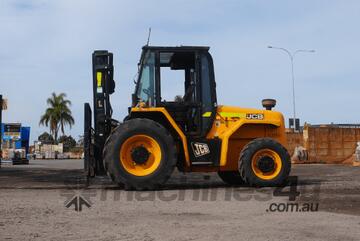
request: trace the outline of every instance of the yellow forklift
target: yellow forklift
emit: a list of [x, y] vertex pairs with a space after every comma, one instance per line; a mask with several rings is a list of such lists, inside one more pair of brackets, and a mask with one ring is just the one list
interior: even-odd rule
[[[93, 56], [93, 96], [94, 126], [92, 126], [92, 112], [89, 104], [85, 102], [84, 145], [85, 174], [91, 177], [98, 175], [109, 175], [114, 182], [125, 185], [126, 189], [143, 190], [157, 189], [166, 182], [176, 168], [181, 172], [216, 172], [223, 181], [231, 185], [246, 184], [260, 187], [281, 185], [287, 180], [291, 167], [290, 157], [285, 147], [286, 140], [283, 114], [272, 110], [276, 103], [273, 99], [262, 100], [263, 109], [254, 109], [220, 105], [217, 103], [216, 84], [212, 57], [209, 52], [209, 47], [190, 46], [170, 47], [147, 46], [142, 47], [142, 52], [138, 67], [139, 71], [135, 84], [135, 90], [132, 96], [132, 103], [127, 115], [122, 122], [112, 119], [112, 110], [109, 97], [115, 90], [113, 54], [107, 51], [94, 51]], [[176, 83], [163, 74], [164, 70], [179, 73], [181, 78]], [[183, 93], [166, 100], [163, 96], [168, 95], [180, 83]], [[167, 90], [164, 86], [171, 86]]]

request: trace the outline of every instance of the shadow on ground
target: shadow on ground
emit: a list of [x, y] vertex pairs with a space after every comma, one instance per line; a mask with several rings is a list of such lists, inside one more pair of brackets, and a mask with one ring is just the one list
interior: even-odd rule
[[[319, 211], [339, 212], [356, 215], [360, 215], [360, 167], [341, 166], [331, 165], [294, 165], [292, 172], [292, 176], [298, 176], [298, 188], [300, 191], [305, 190], [312, 192], [319, 192], [316, 200], [319, 204]], [[0, 189], [32, 189], [51, 190], [73, 188], [86, 188], [87, 180], [83, 173], [82, 169], [67, 169], [39, 168], [30, 166], [24, 168], [20, 167], [14, 167], [9, 168], [4, 165], [0, 170]], [[162, 189], [165, 191], [172, 190], [195, 189], [222, 189], [230, 187], [222, 182], [215, 173], [199, 173], [183, 174], [176, 171]], [[112, 183], [108, 177], [97, 177], [90, 180], [88, 188], [93, 189], [123, 190], [123, 187]], [[302, 195], [298, 202], [305, 202], [314, 201], [313, 196], [309, 195], [310, 199], [306, 195]], [[251, 187], [245, 186], [233, 187], [240, 192], [245, 192]]]

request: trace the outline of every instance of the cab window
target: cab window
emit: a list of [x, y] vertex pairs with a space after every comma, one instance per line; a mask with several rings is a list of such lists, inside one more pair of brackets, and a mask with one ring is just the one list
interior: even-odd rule
[[[161, 89], [161, 101], [166, 103], [173, 102], [184, 102], [190, 99], [191, 95], [194, 91], [189, 90], [190, 82], [190, 72], [194, 74], [194, 61], [195, 57], [193, 52], [160, 52], [159, 57], [160, 57], [160, 61], [159, 65], [160, 69]], [[185, 93], [190, 92], [187, 94]]]
[[138, 98], [141, 102], [145, 102], [148, 106], [154, 106], [155, 104], [154, 92], [155, 90], [155, 54], [149, 51], [144, 54], [146, 55], [145, 56], [143, 62], [141, 66], [140, 78], [138, 82], [137, 93], [136, 93]]

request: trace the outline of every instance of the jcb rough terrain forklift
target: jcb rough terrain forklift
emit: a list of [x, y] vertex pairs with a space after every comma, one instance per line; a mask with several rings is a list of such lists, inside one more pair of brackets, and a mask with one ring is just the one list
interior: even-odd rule
[[[271, 110], [275, 105], [275, 100], [269, 99], [263, 100], [264, 110], [217, 105], [216, 87], [213, 63], [208, 47], [183, 46], [179, 47], [166, 47], [144, 46], [140, 58], [138, 75], [129, 113], [121, 123], [112, 119], [112, 110], [109, 97], [114, 91], [115, 85], [113, 78], [113, 54], [106, 51], [97, 51], [93, 52], [94, 128], [91, 127], [92, 112], [89, 104], [85, 103], [85, 123], [84, 127], [85, 151], [85, 171], [88, 176], [108, 174], [114, 182], [125, 185], [125, 188], [139, 190], [156, 189], [166, 182], [176, 167], [180, 172], [216, 172], [224, 182], [233, 185], [245, 183], [252, 186], [280, 186], [288, 177], [291, 166], [289, 154], [284, 147], [286, 140], [283, 114]], [[177, 95], [168, 101], [163, 97], [180, 85], [164, 75], [164, 70], [181, 74], [182, 95]], [[163, 89], [170, 84], [171, 88]]]

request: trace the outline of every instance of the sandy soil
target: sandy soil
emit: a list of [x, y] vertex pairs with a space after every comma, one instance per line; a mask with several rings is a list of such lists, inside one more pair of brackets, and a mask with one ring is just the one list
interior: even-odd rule
[[[214, 174], [183, 174], [176, 172], [163, 190], [151, 192], [127, 192], [112, 184], [109, 179], [100, 177], [92, 180], [89, 187], [85, 187], [85, 180], [82, 176], [82, 160], [34, 160], [27, 166], [19, 166], [3, 165], [0, 171], [0, 240], [212, 240], [357, 240], [360, 236], [360, 167], [325, 165], [298, 165], [293, 167], [292, 176], [298, 176], [298, 185], [297, 190], [300, 194], [295, 201], [290, 201], [288, 196], [275, 196], [272, 188], [257, 189], [246, 187], [228, 187]], [[66, 207], [70, 200], [80, 200], [79, 197], [89, 203], [91, 207], [82, 206], [82, 211], [75, 211], [74, 205]], [[314, 205], [318, 204], [318, 211], [311, 212], [303, 209], [304, 205]], [[287, 203], [296, 204], [303, 211], [292, 211]], [[283, 207], [287, 207], [288, 211], [281, 211]]]

